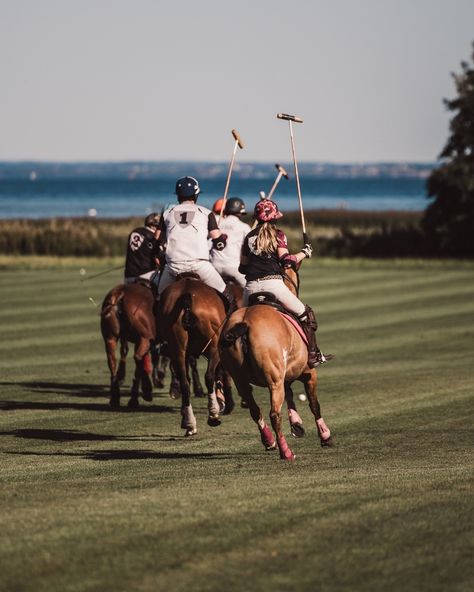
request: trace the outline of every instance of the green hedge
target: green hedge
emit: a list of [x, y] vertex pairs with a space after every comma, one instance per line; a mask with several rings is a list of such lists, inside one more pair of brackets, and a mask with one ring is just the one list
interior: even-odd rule
[[[410, 212], [359, 212], [340, 210], [314, 210], [306, 213], [305, 218], [308, 236], [320, 255], [343, 257], [357, 256], [380, 257], [429, 256], [419, 224], [422, 213]], [[110, 257], [125, 254], [128, 233], [143, 222], [141, 218], [106, 219], [84, 218], [57, 218], [40, 220], [0, 220], [0, 254], [17, 255], [98, 256]], [[285, 213], [280, 225], [287, 233], [291, 250], [297, 250], [302, 244], [301, 224], [299, 212]]]

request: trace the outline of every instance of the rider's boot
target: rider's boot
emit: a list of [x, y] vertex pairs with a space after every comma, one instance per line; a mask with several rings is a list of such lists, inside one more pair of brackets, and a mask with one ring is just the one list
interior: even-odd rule
[[304, 313], [299, 317], [304, 332], [308, 342], [308, 366], [312, 368], [316, 367], [323, 363], [333, 359], [334, 355], [332, 354], [324, 355], [319, 348], [316, 341], [316, 337], [317, 323], [314, 312], [307, 304]]
[[231, 289], [227, 284], [225, 288], [225, 289], [222, 293], [222, 295], [224, 299], [227, 303], [226, 311], [228, 315], [232, 314], [236, 309], [237, 307], [235, 297]]

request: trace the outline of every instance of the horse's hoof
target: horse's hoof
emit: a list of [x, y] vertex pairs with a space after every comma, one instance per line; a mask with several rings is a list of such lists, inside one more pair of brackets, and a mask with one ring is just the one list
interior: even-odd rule
[[291, 462], [295, 461], [296, 457], [296, 456], [292, 451], [288, 449], [284, 453], [280, 451], [280, 456], [281, 460], [289, 461]]
[[276, 443], [275, 441], [271, 444], [265, 444], [265, 450], [268, 451], [272, 451], [276, 450]]
[[243, 398], [240, 403], [241, 408], [246, 409], [250, 408], [249, 407], [249, 406], [245, 400], [244, 402]]
[[206, 394], [203, 390], [199, 389], [198, 389], [194, 392], [194, 396], [198, 398], [202, 398], [206, 396]]
[[190, 437], [196, 434], [197, 433], [197, 429], [195, 428], [190, 428], [192, 427], [188, 428], [187, 428], [185, 433], [185, 437]]
[[111, 408], [114, 409], [119, 409], [120, 407], [120, 400], [121, 399], [111, 398], [109, 403]]
[[331, 448], [335, 446], [334, 441], [332, 437], [327, 438], [329, 439], [323, 440], [321, 438], [321, 447], [326, 448], [324, 447]]
[[234, 409], [235, 408], [235, 404], [233, 400], [231, 402], [227, 401], [224, 409], [223, 412], [224, 415], [230, 415]]
[[294, 423], [296, 424], [291, 424], [290, 429], [291, 427], [291, 434], [296, 438], [303, 438], [305, 435], [305, 430], [302, 424], [300, 423]]
[[216, 427], [220, 425], [221, 425], [221, 421], [218, 416], [209, 416], [207, 422], [208, 425], [212, 427]]
[[144, 392], [142, 393], [142, 397], [145, 401], [149, 402], [153, 401], [153, 396], [152, 392]]
[[137, 398], [132, 397], [129, 401], [127, 405], [129, 409], [138, 409], [139, 407], [139, 403]]

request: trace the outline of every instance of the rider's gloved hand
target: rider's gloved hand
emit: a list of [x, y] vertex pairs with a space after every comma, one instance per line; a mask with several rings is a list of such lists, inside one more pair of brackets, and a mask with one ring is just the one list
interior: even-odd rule
[[301, 250], [301, 251], [305, 256], [306, 258], [310, 258], [312, 257], [313, 249], [311, 245], [312, 244], [306, 243]]

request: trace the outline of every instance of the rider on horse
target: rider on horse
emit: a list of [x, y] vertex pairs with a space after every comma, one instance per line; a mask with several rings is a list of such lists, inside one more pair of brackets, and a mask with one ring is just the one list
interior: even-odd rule
[[157, 237], [162, 243], [166, 242], [166, 249], [165, 253], [166, 265], [162, 272], [158, 289], [159, 296], [172, 283], [179, 274], [188, 273], [196, 273], [202, 281], [222, 294], [229, 305], [233, 305], [233, 295], [226, 286], [225, 282], [210, 262], [209, 258], [208, 237], [212, 240], [212, 247], [217, 250], [223, 250], [226, 246], [227, 237], [218, 227], [216, 217], [209, 209], [196, 204], [200, 190], [198, 181], [192, 177], [179, 178], [176, 184], [176, 192], [178, 204], [167, 208], [162, 215], [157, 232]]
[[308, 366], [312, 368], [330, 359], [330, 356], [325, 357], [317, 346], [315, 334], [317, 326], [314, 313], [310, 307], [299, 300], [297, 296], [293, 294], [283, 281], [282, 268], [291, 266], [296, 269], [301, 260], [312, 257], [312, 248], [310, 244], [305, 244], [301, 251], [293, 255], [288, 250], [286, 235], [280, 230], [275, 227], [275, 222], [284, 215], [279, 211], [276, 203], [271, 200], [264, 199], [255, 204], [254, 217], [257, 221], [257, 226], [246, 236], [242, 249], [240, 271], [244, 273], [247, 281], [244, 293], [244, 299], [248, 302], [248, 297], [254, 293], [265, 291], [273, 293], [282, 305], [297, 316], [300, 321], [308, 342]]
[[127, 284], [133, 283], [139, 279], [149, 280], [153, 284], [158, 276], [157, 269], [160, 265], [160, 251], [159, 242], [157, 238], [157, 232], [160, 216], [156, 212], [150, 214], [145, 218], [144, 227], [135, 228], [130, 234], [128, 238], [124, 278], [124, 283]]
[[[242, 215], [246, 214], [245, 205], [242, 199], [234, 197], [227, 200], [223, 213], [224, 217], [219, 224], [220, 229], [227, 235], [227, 247], [223, 250], [211, 249], [211, 262], [222, 277], [232, 279], [243, 288], [246, 282], [245, 277], [238, 269], [240, 262], [240, 255], [243, 242], [246, 236], [251, 231], [250, 226], [241, 220]], [[220, 214], [222, 207], [222, 200], [218, 200], [214, 205], [213, 210], [215, 212], [216, 207], [219, 208], [217, 214]]]

